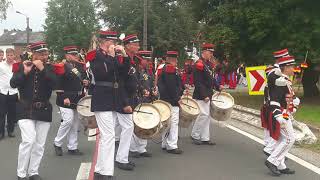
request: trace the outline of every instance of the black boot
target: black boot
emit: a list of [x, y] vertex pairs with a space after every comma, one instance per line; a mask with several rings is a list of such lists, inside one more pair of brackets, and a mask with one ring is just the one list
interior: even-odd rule
[[281, 174], [295, 174], [295, 171], [288, 168], [281, 170], [279, 170]]
[[274, 165], [268, 161], [265, 161], [265, 164], [271, 172], [273, 176], [279, 176], [282, 174], [280, 172], [275, 165]]
[[168, 150], [167, 151], [168, 153], [175, 154], [182, 154], [183, 152], [183, 151], [177, 148], [176, 149]]
[[21, 180], [28, 180], [28, 178], [26, 177], [23, 178], [18, 176], [18, 178], [16, 179]]
[[54, 144], [54, 145], [56, 156], [62, 156], [63, 154], [62, 148], [57, 146]]
[[29, 179], [30, 180], [42, 180], [40, 176], [38, 175], [32, 175], [34, 176], [30, 176]]
[[132, 171], [134, 169], [134, 165], [130, 163], [122, 163], [115, 161], [116, 164], [118, 168], [123, 170]]
[[84, 154], [77, 149], [74, 150], [68, 150], [68, 154], [72, 155], [76, 155], [80, 156]]

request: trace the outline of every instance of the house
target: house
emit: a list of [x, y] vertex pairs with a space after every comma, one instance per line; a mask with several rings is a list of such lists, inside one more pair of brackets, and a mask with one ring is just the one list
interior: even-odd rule
[[[11, 48], [15, 49], [17, 56], [18, 54], [17, 58], [24, 50], [25, 52], [25, 48], [27, 45], [27, 32], [25, 31], [18, 30], [14, 29], [9, 31], [10, 30], [5, 29], [3, 33], [0, 37], [0, 50], [1, 48], [4, 52], [7, 48]], [[45, 36], [43, 32], [34, 32], [30, 31], [29, 43], [33, 43], [39, 41], [43, 41], [45, 40]]]

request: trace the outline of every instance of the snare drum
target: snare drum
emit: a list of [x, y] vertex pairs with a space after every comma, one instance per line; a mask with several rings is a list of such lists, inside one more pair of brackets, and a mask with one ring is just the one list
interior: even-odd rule
[[161, 126], [159, 132], [160, 133], [161, 133], [170, 126], [170, 120], [172, 111], [172, 107], [171, 104], [161, 100], [157, 100], [152, 103], [159, 111], [161, 116]]
[[93, 129], [98, 127], [97, 124], [95, 116], [93, 112], [91, 112], [91, 96], [86, 96], [82, 98], [79, 101], [77, 106], [77, 110], [80, 122], [82, 123], [85, 129], [89, 128]]
[[229, 93], [223, 92], [218, 92], [213, 95], [210, 108], [210, 114], [212, 118], [218, 121], [225, 121], [230, 119], [234, 104], [234, 99]]
[[133, 113], [134, 131], [135, 135], [140, 138], [143, 139], [150, 139], [159, 132], [160, 128], [161, 116], [159, 110], [153, 105], [149, 103], [143, 103], [138, 105], [135, 109]]
[[182, 97], [181, 100], [179, 116], [179, 126], [184, 128], [188, 128], [192, 122], [192, 121], [196, 119], [200, 113], [200, 110], [199, 106], [196, 101], [188, 97]]

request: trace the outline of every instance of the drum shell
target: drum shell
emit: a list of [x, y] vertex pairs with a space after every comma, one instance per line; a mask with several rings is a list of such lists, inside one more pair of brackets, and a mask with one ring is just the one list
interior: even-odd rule
[[[172, 108], [171, 104], [165, 101], [161, 100], [156, 100], [156, 101], [152, 103], [157, 109], [159, 109], [159, 110], [161, 117], [161, 123], [159, 133], [165, 132], [164, 131], [164, 130], [170, 127], [171, 117], [172, 112]], [[167, 119], [163, 120], [162, 121], [163, 115], [162, 117], [161, 112], [157, 105], [155, 104], [158, 103], [162, 103], [169, 107], [170, 111], [170, 115]]]
[[[196, 101], [192, 99], [187, 99], [190, 101], [194, 101], [197, 107], [196, 107], [199, 111], [199, 113], [194, 115], [191, 114], [181, 108], [179, 110], [179, 126], [183, 128], [188, 128], [192, 123], [198, 116], [200, 112], [200, 110], [199, 106]], [[183, 97], [180, 99], [185, 99], [188, 97]]]
[[[84, 115], [80, 110], [80, 106], [77, 106], [77, 110], [79, 119], [82, 124], [83, 125], [85, 129], [90, 128], [90, 129], [94, 129], [98, 127], [97, 124], [96, 119], [93, 113], [91, 114], [93, 115], [87, 116], [89, 115]], [[78, 103], [78, 104], [82, 104], [82, 102], [90, 98], [91, 100], [91, 96], [86, 96], [82, 98], [81, 98]], [[91, 106], [91, 104], [86, 104], [90, 107], [87, 108], [90, 108]]]
[[[158, 134], [161, 126], [160, 120], [159, 118], [159, 123], [154, 127], [148, 129], [140, 127], [135, 123], [134, 117], [133, 115], [134, 129], [134, 134], [138, 137], [142, 139], [151, 139], [156, 135]], [[139, 105], [138, 105], [136, 109], [140, 109], [138, 107], [141, 105], [146, 105], [153, 106], [159, 114], [161, 118], [161, 116], [159, 111], [154, 105], [147, 103], [143, 103]]]
[[[221, 108], [215, 105], [214, 101], [211, 102], [210, 109], [210, 116], [214, 119], [218, 121], [225, 121], [230, 120], [233, 109], [234, 101], [233, 97], [228, 93], [222, 92], [221, 92], [220, 96], [225, 96], [229, 97], [232, 101], [233, 103], [232, 107], [226, 108]], [[213, 97], [213, 98], [217, 96], [217, 92]]]

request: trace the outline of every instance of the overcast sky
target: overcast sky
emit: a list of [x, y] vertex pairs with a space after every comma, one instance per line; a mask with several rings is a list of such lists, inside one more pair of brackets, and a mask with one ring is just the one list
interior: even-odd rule
[[12, 4], [10, 8], [8, 9], [7, 14], [7, 19], [0, 22], [0, 34], [2, 34], [3, 29], [8, 29], [10, 30], [15, 28], [16, 29], [25, 30], [26, 28], [26, 20], [25, 16], [16, 13], [16, 11], [19, 11], [29, 16], [30, 20], [30, 28], [34, 31], [38, 31], [43, 30], [42, 24], [43, 25], [46, 18], [45, 9], [47, 6], [47, 1], [49, 0], [10, 0]]

